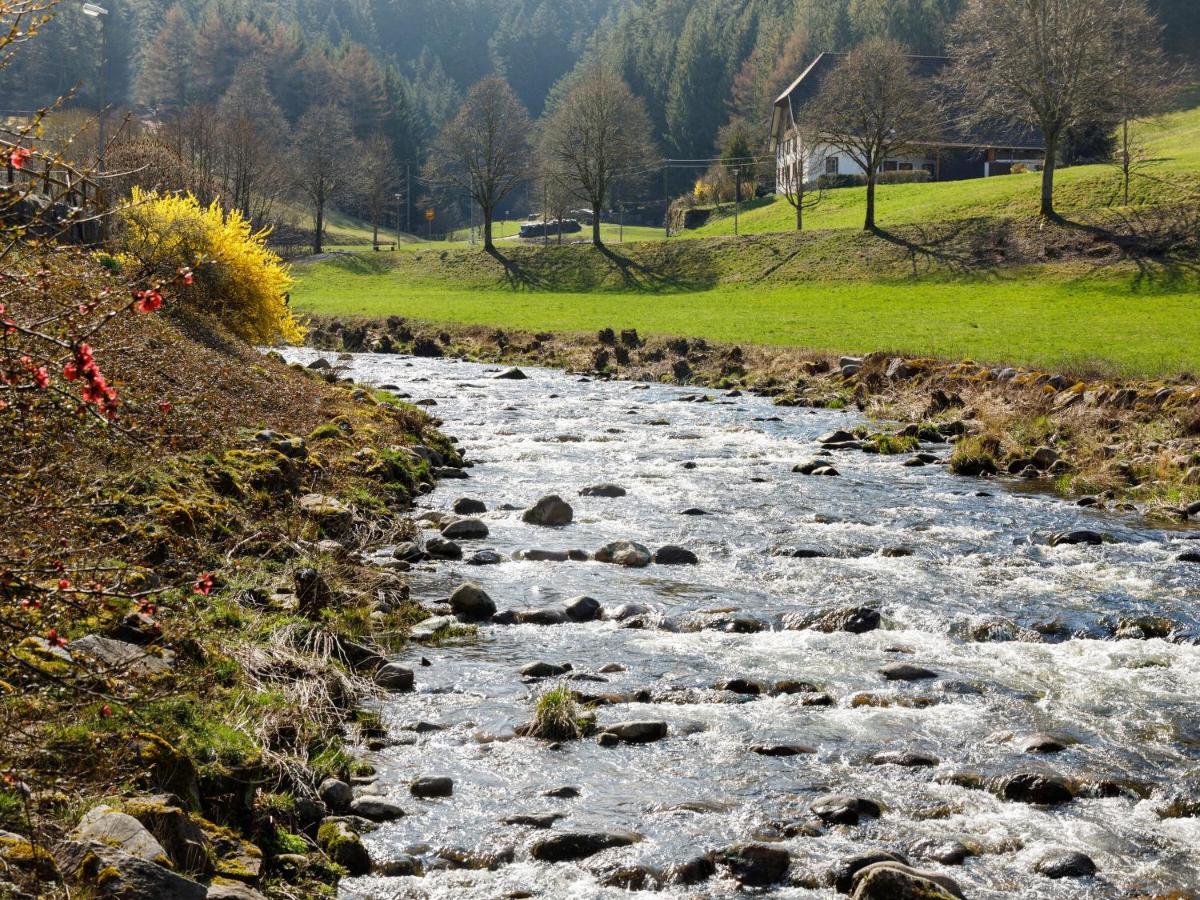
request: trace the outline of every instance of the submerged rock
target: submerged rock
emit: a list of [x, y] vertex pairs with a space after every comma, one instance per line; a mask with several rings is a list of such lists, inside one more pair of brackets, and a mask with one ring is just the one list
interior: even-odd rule
[[486, 538], [489, 534], [489, 530], [486, 524], [479, 519], [471, 518], [459, 518], [451, 521], [442, 528], [442, 536], [448, 539], [463, 540], [477, 540]]
[[460, 497], [453, 502], [452, 506], [453, 512], [458, 515], [466, 516], [482, 514], [486, 512], [487, 508], [485, 503], [477, 499], [466, 497]]
[[349, 808], [351, 813], [369, 820], [377, 822], [385, 822], [404, 817], [406, 814], [403, 808], [398, 805], [380, 797], [364, 796], [352, 801]]

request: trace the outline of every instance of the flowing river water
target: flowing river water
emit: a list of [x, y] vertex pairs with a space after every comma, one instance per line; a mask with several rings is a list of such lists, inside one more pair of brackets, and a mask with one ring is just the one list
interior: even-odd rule
[[[475, 639], [412, 649], [397, 658], [416, 672], [416, 692], [390, 697], [382, 707], [391, 745], [369, 757], [380, 776], [369, 788], [404, 806], [407, 814], [364, 838], [377, 862], [415, 857], [426, 871], [422, 877], [367, 877], [343, 881], [342, 897], [611, 897], [643, 877], [668, 897], [736, 897], [741, 888], [724, 870], [694, 886], [670, 883], [681, 863], [748, 841], [788, 850], [791, 870], [769, 895], [829, 899], [838, 894], [821, 879], [837, 861], [880, 848], [904, 854], [914, 866], [952, 876], [968, 898], [1192, 897], [1200, 890], [1200, 818], [1195, 818], [1200, 759], [1200, 566], [1178, 558], [1200, 548], [1197, 530], [1164, 530], [999, 483], [957, 478], [940, 465], [905, 467], [906, 456], [835, 453], [836, 478], [794, 474], [791, 467], [819, 453], [818, 435], [859, 423], [855, 413], [776, 407], [766, 399], [665, 386], [596, 381], [552, 370], [526, 369], [528, 381], [496, 380], [494, 366], [365, 354], [343, 360], [353, 379], [428, 400], [474, 464], [468, 480], [445, 480], [420, 505], [444, 511], [461, 495], [484, 501], [488, 538], [461, 542], [466, 555], [495, 549], [503, 561], [485, 567], [462, 561], [418, 566], [409, 577], [415, 599], [437, 604], [466, 579], [480, 584], [501, 608], [557, 608], [579, 594], [595, 598], [610, 612], [632, 603], [650, 611], [640, 618], [554, 625], [482, 625]], [[550, 681], [530, 682], [518, 670], [534, 661], [572, 665], [567, 684], [584, 694], [618, 696], [594, 709], [599, 722], [665, 721], [668, 737], [650, 744], [603, 746], [592, 738], [556, 746], [512, 735]], [[595, 550], [617, 539], [689, 548], [700, 564], [632, 569], [596, 562], [516, 561], [518, 550]], [[529, 847], [559, 830], [627, 835], [637, 840], [576, 862], [535, 862]], [[1076, 796], [1067, 802], [1039, 805], [1002, 798], [995, 785], [1021, 773], [1059, 776]], [[784, 628], [803, 614], [850, 607], [877, 608], [881, 627], [864, 633]], [[852, 826], [814, 819], [810, 803], [829, 794], [869, 799], [883, 811]], [[1097, 864], [1096, 876], [1052, 879], [1032, 871], [1042, 857], [1057, 850], [1082, 850]], [[558, 529], [524, 524], [520, 511], [553, 492], [574, 506], [574, 523]], [[409, 782], [428, 775], [453, 778], [453, 796], [430, 801], [410, 797]], [[1112, 538], [1099, 546], [1048, 546], [1050, 533], [1093, 530]], [[936, 678], [888, 681], [879, 670], [898, 662], [931, 669]], [[1147, 616], [1169, 619], [1170, 636], [1148, 639], [1128, 622]], [[1065, 748], [1055, 753], [1025, 752], [1027, 738], [1049, 733]], [[604, 481], [624, 487], [623, 498], [582, 497], [579, 490]], [[890, 750], [920, 754], [925, 765], [882, 764], [873, 758]], [[503, 822], [524, 815], [556, 814], [550, 830]], [[809, 683], [833, 702], [774, 688], [787, 680]], [[732, 678], [756, 682], [759, 696], [714, 688]], [[787, 757], [753, 750], [794, 744], [815, 750]], [[321, 354], [301, 349], [291, 356], [305, 364]], [[1190, 818], [1170, 803], [1191, 797]], [[546, 796], [566, 786], [575, 797]]]

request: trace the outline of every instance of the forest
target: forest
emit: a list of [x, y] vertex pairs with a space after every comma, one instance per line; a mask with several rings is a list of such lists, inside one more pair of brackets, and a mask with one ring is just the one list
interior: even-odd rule
[[[455, 115], [470, 87], [488, 74], [502, 75], [535, 120], [570, 74], [600, 61], [618, 71], [647, 107], [658, 152], [672, 159], [705, 159], [733, 145], [746, 154], [764, 150], [772, 100], [821, 51], [848, 49], [873, 36], [892, 37], [915, 53], [939, 54], [962, 0], [265, 0], [109, 0], [110, 13], [99, 23], [72, 0], [56, 5], [52, 20], [0, 76], [0, 116], [20, 117], [65, 97], [67, 107], [132, 112], [135, 123], [212, 122], [221, 111], [233, 132], [256, 131], [250, 144], [288, 144], [309, 109], [332, 104], [344, 111], [362, 157], [370, 145], [383, 154], [375, 168], [405, 164], [419, 172], [440, 129]], [[1200, 6], [1190, 0], [1152, 0], [1169, 51], [1184, 58], [1200, 56]], [[364, 216], [401, 184], [377, 184], [376, 197], [343, 197], [339, 202]], [[688, 189], [693, 172], [676, 168], [667, 187], [674, 193]], [[202, 148], [191, 147], [190, 164], [211, 167]], [[254, 219], [263, 210], [243, 208]]]

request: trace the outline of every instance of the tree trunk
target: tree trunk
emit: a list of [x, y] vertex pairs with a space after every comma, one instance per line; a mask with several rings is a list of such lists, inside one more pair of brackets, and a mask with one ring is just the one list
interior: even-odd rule
[[875, 228], [875, 173], [872, 171], [867, 174], [866, 193], [866, 211], [864, 229], [866, 231], [873, 231]]
[[1122, 160], [1124, 205], [1128, 207], [1130, 200], [1130, 188], [1131, 172], [1130, 149], [1129, 120], [1125, 117], [1122, 124]]
[[488, 252], [494, 252], [493, 231], [493, 219], [494, 213], [491, 208], [484, 208], [483, 214], [484, 249]]
[[322, 253], [323, 249], [324, 207], [323, 199], [317, 201], [315, 205], [315, 226], [313, 242], [313, 249], [314, 255]]
[[1053, 137], [1047, 135], [1046, 142], [1046, 157], [1043, 172], [1041, 194], [1041, 206], [1040, 213], [1042, 217], [1053, 218], [1055, 214], [1053, 199], [1054, 174], [1056, 165], [1057, 135]]
[[599, 204], [595, 204], [592, 211], [593, 215], [593, 221], [592, 226], [593, 236], [592, 240], [595, 247], [602, 247], [601, 232], [601, 221], [600, 208]]
[[800, 192], [797, 197], [796, 210], [796, 230], [800, 233], [803, 229], [803, 209], [804, 197], [803, 192]]
[[373, 224], [373, 250], [379, 250], [379, 227], [377, 219], [373, 219], [372, 226]]

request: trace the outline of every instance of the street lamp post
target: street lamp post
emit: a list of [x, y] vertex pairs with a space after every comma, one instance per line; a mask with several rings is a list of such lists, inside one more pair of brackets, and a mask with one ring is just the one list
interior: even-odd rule
[[396, 230], [397, 234], [396, 247], [397, 251], [401, 242], [401, 225], [402, 219], [400, 206], [400, 202], [403, 195], [399, 193], [394, 194], [394, 198], [397, 204], [396, 211]]
[[99, 19], [101, 24], [101, 59], [100, 82], [100, 108], [98, 118], [97, 171], [102, 174], [104, 166], [103, 158], [106, 147], [106, 125], [108, 74], [108, 20], [109, 12], [107, 8], [88, 2], [82, 4], [81, 9], [84, 15]]

